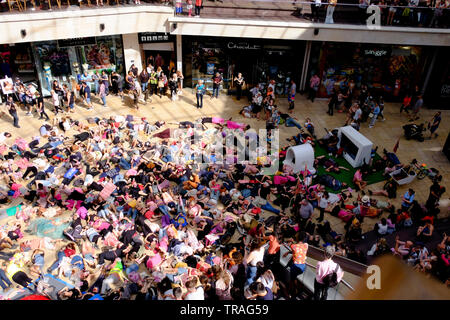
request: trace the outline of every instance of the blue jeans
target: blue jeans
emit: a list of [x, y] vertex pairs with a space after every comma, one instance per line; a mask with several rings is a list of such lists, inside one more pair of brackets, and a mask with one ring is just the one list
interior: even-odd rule
[[125, 213], [128, 217], [129, 216], [131, 215], [133, 220], [135, 220], [136, 216], [137, 216], [138, 210], [135, 208], [131, 208]]
[[199, 93], [196, 94], [197, 100], [197, 108], [202, 108], [203, 104], [203, 94]]
[[215, 96], [217, 99], [219, 92], [219, 87], [213, 87], [213, 91], [212, 94], [213, 98]]
[[131, 165], [122, 157], [119, 162], [119, 166], [125, 170], [127, 170], [131, 169]]
[[165, 215], [169, 215], [169, 211], [167, 206], [166, 205], [162, 205], [158, 207], [161, 212]]
[[0, 285], [4, 291], [7, 287], [12, 285], [11, 281], [9, 280], [4, 271], [5, 270], [0, 269]]
[[95, 93], [98, 94], [99, 92], [99, 81], [98, 80], [94, 80], [95, 89]]
[[247, 268], [247, 278], [246, 285], [249, 285], [255, 281], [256, 274], [257, 272], [257, 267], [255, 266], [248, 265]]
[[292, 118], [290, 117], [286, 119], [285, 126], [287, 127], [291, 127], [295, 126], [300, 129], [302, 129], [301, 125], [295, 120]]
[[103, 103], [103, 106], [106, 107], [106, 96], [101, 96], [101, 99]]
[[57, 254], [57, 260], [49, 267], [48, 271], [51, 272], [58, 268], [60, 264], [60, 263], [65, 256], [65, 255], [63, 251], [59, 251]]
[[142, 92], [145, 93], [146, 89], [147, 89], [148, 83], [141, 83], [142, 88]]
[[267, 211], [274, 212], [272, 213], [279, 214], [280, 212], [281, 211], [277, 209], [272, 206], [269, 202], [268, 200], [267, 203], [265, 205], [261, 206], [261, 208]]

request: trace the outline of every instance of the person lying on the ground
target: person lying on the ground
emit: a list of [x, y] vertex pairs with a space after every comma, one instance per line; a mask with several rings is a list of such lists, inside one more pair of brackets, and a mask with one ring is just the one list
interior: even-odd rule
[[339, 189], [344, 188], [348, 185], [344, 182], [342, 182], [330, 175], [326, 174], [327, 175], [318, 175], [317, 178], [318, 183], [319, 183], [323, 185], [336, 191], [341, 190]]
[[410, 253], [411, 249], [413, 246], [413, 242], [408, 240], [406, 241], [400, 241], [400, 237], [397, 235], [395, 239], [395, 247], [393, 248], [391, 248], [391, 250], [394, 256], [398, 256], [402, 258], [403, 258], [407, 257]]
[[315, 158], [314, 164], [317, 165], [323, 166], [327, 172], [333, 171], [331, 172], [339, 173], [341, 169], [342, 170], [349, 171], [349, 169], [345, 167], [339, 165], [337, 162], [330, 158], [328, 158], [324, 155]]
[[376, 200], [378, 199], [371, 198], [370, 200], [371, 206], [375, 207], [375, 208], [390, 212], [396, 209], [395, 208], [389, 201]]
[[396, 198], [397, 185], [396, 183], [391, 181], [383, 186], [383, 190], [368, 190], [370, 196], [371, 195], [382, 195], [387, 197], [391, 199]]

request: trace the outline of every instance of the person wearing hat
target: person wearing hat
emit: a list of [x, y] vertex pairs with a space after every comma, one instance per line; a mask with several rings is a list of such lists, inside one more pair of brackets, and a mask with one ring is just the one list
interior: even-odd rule
[[338, 283], [343, 279], [344, 273], [340, 266], [331, 259], [335, 255], [335, 250], [334, 246], [328, 245], [325, 249], [324, 255], [325, 259], [317, 263], [316, 271], [316, 275], [314, 283], [314, 300], [327, 300], [327, 296], [329, 287], [329, 279], [333, 273], [336, 273], [336, 279]]

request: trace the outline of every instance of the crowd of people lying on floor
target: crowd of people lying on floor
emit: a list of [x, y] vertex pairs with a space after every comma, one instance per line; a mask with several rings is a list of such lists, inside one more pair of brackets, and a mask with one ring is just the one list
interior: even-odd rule
[[[3, 262], [0, 272], [4, 298], [14, 282], [30, 291], [45, 294], [45, 288], [38, 285], [45, 274], [51, 274], [69, 284], [57, 294], [58, 299], [90, 299], [97, 295], [104, 299], [225, 300], [264, 300], [297, 296], [296, 276], [305, 270], [308, 245], [328, 247], [326, 259], [334, 253], [365, 263], [366, 255], [376, 256], [390, 250], [423, 271], [436, 273], [443, 281], [448, 280], [449, 262], [449, 237], [445, 236], [436, 249], [428, 253], [425, 246], [433, 234], [433, 222], [438, 212], [438, 202], [444, 190], [435, 179], [426, 206], [421, 206], [414, 198], [414, 191], [410, 189], [403, 195], [401, 208], [396, 209], [389, 200], [396, 197], [396, 183], [387, 183], [382, 190], [363, 191], [366, 187], [365, 177], [375, 170], [382, 170], [386, 173], [400, 164], [394, 153], [386, 152], [383, 158], [360, 169], [355, 174], [354, 183], [359, 192], [355, 200], [353, 189], [330, 174], [346, 170], [336, 163], [341, 151], [336, 146], [337, 136], [331, 131], [323, 139], [315, 140], [310, 129], [291, 138], [296, 144], [307, 143], [322, 145], [332, 156], [316, 157], [315, 168], [323, 167], [328, 173], [322, 175], [304, 170], [294, 175], [291, 168], [282, 165], [289, 144], [279, 150], [280, 170], [273, 175], [263, 174], [271, 157], [260, 157], [257, 164], [237, 163], [236, 151], [223, 147], [229, 163], [218, 163], [219, 155], [212, 153], [206, 166], [195, 162], [193, 155], [209, 147], [211, 137], [217, 132], [224, 137], [236, 130], [250, 129], [248, 125], [216, 117], [177, 124], [185, 130], [171, 136], [174, 129], [164, 122], [151, 123], [145, 118], [113, 116], [108, 119], [91, 118], [86, 121], [74, 121], [67, 117], [57, 125], [43, 124], [38, 135], [28, 141], [5, 132], [0, 134], [1, 174], [0, 201], [8, 213], [1, 213], [0, 248], [10, 258]], [[357, 246], [363, 241], [362, 226], [365, 218], [377, 219], [386, 211], [390, 214], [375, 225], [380, 239], [368, 253], [360, 251]], [[291, 285], [281, 286], [279, 263], [281, 246], [288, 246], [293, 252]], [[424, 224], [417, 229], [417, 239], [398, 239], [395, 248], [387, 248], [384, 238], [387, 234], [413, 226], [415, 222]], [[334, 266], [316, 271], [318, 289], [323, 288], [326, 276], [334, 272]], [[333, 230], [328, 214], [345, 221], [345, 235]], [[195, 131], [202, 138], [198, 144], [188, 144]], [[372, 195], [385, 195], [389, 201], [377, 200]]]

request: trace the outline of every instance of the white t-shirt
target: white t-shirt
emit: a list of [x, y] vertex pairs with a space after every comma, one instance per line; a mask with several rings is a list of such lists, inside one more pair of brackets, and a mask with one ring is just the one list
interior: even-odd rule
[[384, 225], [380, 223], [378, 223], [378, 233], [383, 235], [387, 233], [388, 225], [386, 225], [388, 224]]
[[198, 287], [195, 291], [187, 294], [184, 300], [203, 300], [205, 299], [203, 287]]
[[0, 133], [0, 143], [2, 143], [8, 138], [5, 136], [5, 132], [1, 132], [3, 133]]

